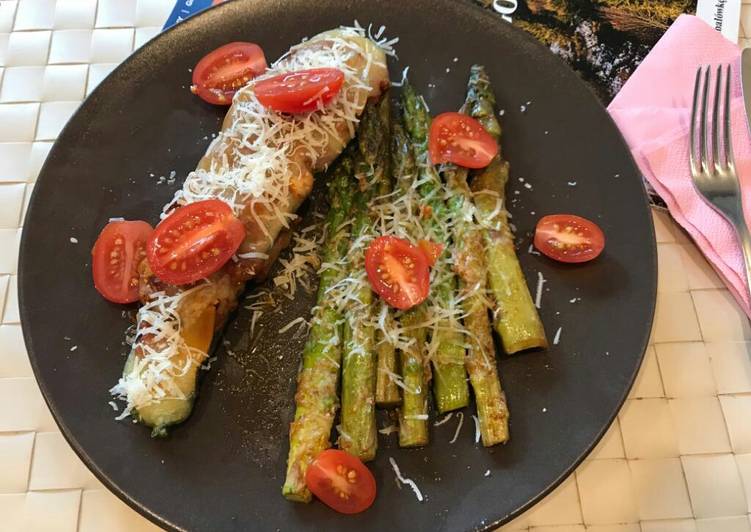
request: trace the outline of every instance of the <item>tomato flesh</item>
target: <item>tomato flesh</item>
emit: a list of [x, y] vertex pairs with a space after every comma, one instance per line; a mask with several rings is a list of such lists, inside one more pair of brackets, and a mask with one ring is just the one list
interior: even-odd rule
[[375, 499], [376, 493], [376, 482], [370, 470], [356, 457], [344, 451], [335, 449], [328, 449], [321, 452], [308, 467], [305, 479], [308, 489], [318, 498], [328, 506], [341, 513], [350, 514], [362, 512], [371, 506]]
[[453, 112], [447, 112], [439, 115], [433, 119], [429, 133], [429, 151], [431, 159], [434, 164], [449, 162], [468, 168], [482, 168], [488, 165], [498, 152], [498, 145], [496, 141], [477, 120], [464, 114]]
[[146, 255], [146, 249], [147, 241], [153, 231], [151, 225], [143, 221], [111, 221], [101, 232], [92, 249], [92, 270], [95, 288], [105, 299], [117, 303], [130, 303], [138, 300], [138, 264]]
[[191, 91], [210, 104], [229, 105], [236, 91], [243, 87], [249, 80], [261, 74], [268, 68], [263, 51], [257, 44], [245, 42], [233, 42], [215, 49], [200, 60], [193, 71]]
[[605, 245], [605, 238], [603, 232], [594, 222], [575, 215], [565, 214], [557, 214], [543, 217], [539, 221], [536, 228], [534, 239], [534, 244], [537, 249], [547, 256], [557, 261], [569, 263], [578, 263], [590, 261], [600, 255]]
[[443, 251], [445, 246], [443, 244], [439, 244], [429, 240], [422, 239], [418, 241], [418, 246], [425, 255], [429, 266], [433, 267]]
[[265, 107], [279, 112], [296, 114], [312, 111], [326, 105], [339, 93], [344, 81], [344, 75], [341, 70], [334, 68], [318, 68], [287, 73], [261, 80], [256, 83], [254, 89], [259, 102]]
[[219, 270], [232, 256], [245, 238], [245, 227], [234, 215], [230, 207], [223, 201], [212, 199], [189, 204], [175, 210], [157, 226], [147, 244], [147, 257], [152, 270], [162, 281], [177, 285], [192, 283], [206, 277]]
[[390, 236], [383, 236], [375, 239], [368, 247], [365, 257], [365, 266], [369, 281], [373, 290], [392, 307], [403, 310], [408, 309], [424, 301], [429, 296], [429, 274], [428, 259], [423, 251], [406, 240]]

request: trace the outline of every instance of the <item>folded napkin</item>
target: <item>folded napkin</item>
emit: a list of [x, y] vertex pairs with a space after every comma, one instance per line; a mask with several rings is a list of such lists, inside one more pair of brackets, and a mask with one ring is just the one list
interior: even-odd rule
[[746, 123], [740, 84], [740, 49], [699, 18], [682, 14], [643, 61], [608, 107], [609, 112], [621, 131], [642, 173], [664, 200], [674, 218], [689, 234], [725, 282], [747, 315], [751, 317], [742, 253], [732, 226], [706, 204], [693, 187], [689, 167], [689, 140], [691, 108], [696, 70], [701, 65], [732, 64], [731, 108], [732, 140], [737, 169], [739, 173], [747, 221], [751, 200], [751, 141]]

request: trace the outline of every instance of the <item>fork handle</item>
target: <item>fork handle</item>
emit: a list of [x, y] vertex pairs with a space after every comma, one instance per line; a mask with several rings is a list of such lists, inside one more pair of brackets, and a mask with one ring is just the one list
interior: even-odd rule
[[749, 297], [749, 301], [751, 302], [751, 282], [751, 234], [744, 220], [740, 223], [736, 224], [736, 229], [744, 257], [744, 262], [747, 284], [747, 294]]

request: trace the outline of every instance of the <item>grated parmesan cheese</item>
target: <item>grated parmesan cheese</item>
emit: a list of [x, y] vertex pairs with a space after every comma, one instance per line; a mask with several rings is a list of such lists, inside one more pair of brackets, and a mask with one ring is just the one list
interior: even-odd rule
[[539, 309], [541, 308], [541, 300], [543, 292], [543, 287], [546, 281], [541, 272], [538, 272], [538, 281], [536, 290], [535, 305], [536, 308]]
[[464, 416], [462, 412], [457, 412], [457, 416], [459, 417], [459, 422], [456, 429], [455, 433], [453, 437], [449, 442], [449, 444], [454, 444], [457, 439], [463, 424]]
[[319, 228], [319, 224], [314, 224], [305, 228], [293, 236], [293, 245], [290, 258], [280, 258], [279, 263], [282, 267], [280, 273], [275, 276], [272, 281], [275, 287], [279, 288], [284, 296], [291, 300], [295, 297], [299, 285], [309, 292], [314, 288], [310, 280], [312, 276], [321, 266], [319, 254], [319, 248], [324, 236], [322, 232], [316, 237], [308, 237], [307, 233]]
[[396, 478], [401, 484], [408, 485], [414, 492], [416, 497], [419, 502], [423, 502], [424, 498], [421, 492], [416, 483], [412, 480], [408, 478], [403, 477], [397, 464], [393, 457], [389, 457], [389, 461], [396, 476]]
[[393, 433], [398, 433], [399, 431], [398, 427], [395, 425], [391, 424], [378, 430], [379, 434], [389, 435]]
[[553, 341], [553, 345], [558, 345], [559, 343], [562, 330], [562, 326], [558, 328], [555, 334]]
[[474, 422], [475, 430], [475, 443], [479, 443], [481, 436], [480, 425], [479, 418], [475, 415], [473, 413], [472, 417]]
[[278, 330], [278, 334], [282, 334], [286, 332], [296, 325], [300, 323], [306, 323], [305, 319], [301, 317], [297, 317], [291, 321], [286, 325]]
[[453, 416], [453, 412], [449, 412], [444, 418], [438, 421], [434, 422], [434, 426], [439, 426], [444, 424], [450, 420]]

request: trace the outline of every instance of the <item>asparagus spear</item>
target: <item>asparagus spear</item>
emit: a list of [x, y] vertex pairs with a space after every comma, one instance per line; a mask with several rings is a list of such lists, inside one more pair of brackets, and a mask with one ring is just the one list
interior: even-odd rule
[[360, 185], [353, 202], [353, 245], [349, 252], [348, 280], [358, 280], [356, 291], [346, 310], [347, 319], [344, 328], [344, 342], [342, 397], [342, 416], [339, 443], [340, 447], [365, 461], [375, 458], [377, 444], [375, 413], [376, 367], [375, 331], [371, 324], [374, 311], [376, 307], [364, 268], [364, 253], [374, 234], [375, 212], [371, 211], [370, 205], [376, 194], [390, 189], [390, 177], [388, 171], [389, 145], [389, 96], [384, 96], [376, 103], [368, 103], [363, 113], [358, 133], [359, 150], [357, 176]]
[[[494, 315], [495, 328], [501, 337], [505, 351], [509, 354], [531, 348], [544, 347], [548, 345], [544, 329], [516, 255], [513, 234], [509, 226], [506, 210], [497, 206], [505, 200], [505, 189], [509, 171], [508, 162], [502, 160], [499, 154], [487, 167], [476, 173], [471, 184], [478, 215], [484, 226], [489, 285], [496, 304]], [[495, 98], [483, 66], [474, 65], [471, 69], [467, 101], [469, 114], [479, 120], [488, 132], [500, 142], [501, 127], [494, 114]]]
[[[338, 406], [337, 389], [341, 356], [340, 337], [342, 316], [328, 291], [341, 277], [341, 272], [334, 268], [328, 268], [321, 273], [310, 333], [303, 352], [303, 363], [297, 384], [295, 417], [290, 428], [290, 448], [288, 458], [286, 478], [282, 490], [283, 495], [290, 500], [309, 502], [311, 495], [305, 484], [305, 474], [308, 466], [318, 453], [330, 446], [329, 438]], [[353, 173], [353, 165], [349, 148], [332, 169], [328, 192], [330, 207], [326, 221], [327, 238], [324, 243], [322, 252], [323, 262], [334, 263], [345, 255], [349, 242], [348, 230], [345, 224], [350, 209], [351, 197], [350, 179]]]
[[[405, 336], [411, 341], [408, 347], [400, 349], [401, 372], [403, 385], [402, 396], [402, 405], [398, 412], [399, 424], [399, 446], [404, 447], [419, 447], [427, 444], [429, 438], [427, 418], [427, 392], [430, 375], [429, 365], [425, 356], [425, 348], [428, 330], [419, 325], [425, 322], [425, 312], [422, 305], [402, 313], [398, 323], [406, 330]], [[408, 193], [416, 176], [416, 169], [414, 157], [408, 137], [399, 123], [394, 123], [392, 135], [392, 160], [393, 174], [396, 179], [398, 191], [402, 194]]]
[[[371, 120], [363, 124], [372, 127], [372, 131], [361, 140], [361, 151], [365, 160], [373, 167], [375, 191], [379, 202], [390, 201], [386, 196], [392, 191], [391, 166], [390, 162], [391, 122], [390, 98], [386, 93], [377, 106], [377, 120]], [[378, 330], [375, 337], [377, 357], [376, 388], [375, 392], [376, 406], [391, 407], [398, 405], [401, 401], [399, 389], [393, 377], [398, 372], [396, 357], [396, 351], [394, 345], [385, 338], [382, 331]], [[373, 313], [385, 312], [385, 318], [389, 329], [394, 319], [393, 313], [383, 301], [377, 299], [373, 304]], [[377, 216], [376, 212], [371, 212], [371, 219], [375, 220]]]
[[[430, 123], [430, 117], [424, 101], [409, 84], [405, 83], [403, 90], [403, 98], [405, 121], [412, 144], [418, 171], [419, 186], [418, 191], [424, 203], [424, 228], [431, 239], [438, 243], [447, 243], [449, 239], [448, 228], [448, 212], [442, 196], [444, 191], [438, 174], [429, 159], [428, 150], [428, 131]], [[464, 407], [468, 404], [469, 396], [464, 365], [465, 352], [461, 330], [458, 326], [456, 318], [447, 317], [440, 320], [434, 327], [431, 342], [436, 344], [437, 348], [432, 358], [434, 369], [434, 392], [437, 408], [440, 413]], [[447, 257], [443, 255], [437, 259], [433, 269], [434, 277], [431, 288], [434, 300], [441, 308], [450, 310], [454, 303], [454, 293], [456, 286], [456, 277], [447, 265]]]
[[[452, 214], [453, 248], [454, 268], [458, 277], [465, 328], [467, 332], [468, 352], [465, 364], [475, 396], [483, 445], [490, 446], [508, 441], [508, 409], [497, 371], [492, 333], [485, 296], [486, 290], [487, 266], [485, 258], [483, 232], [466, 213], [471, 213], [472, 201], [471, 192], [467, 182], [468, 170], [452, 164], [446, 164], [441, 168], [450, 195], [447, 202]], [[462, 110], [464, 113], [471, 102], [467, 102]]]
[[375, 374], [376, 356], [374, 352], [374, 330], [368, 318], [371, 311], [372, 293], [365, 277], [363, 257], [368, 230], [368, 192], [359, 189], [355, 194], [352, 209], [354, 217], [352, 228], [353, 250], [349, 249], [350, 260], [348, 266], [347, 281], [358, 280], [357, 288], [345, 311], [341, 399], [342, 403], [339, 447], [358, 457], [363, 461], [372, 460], [375, 456], [377, 444], [375, 417]]

